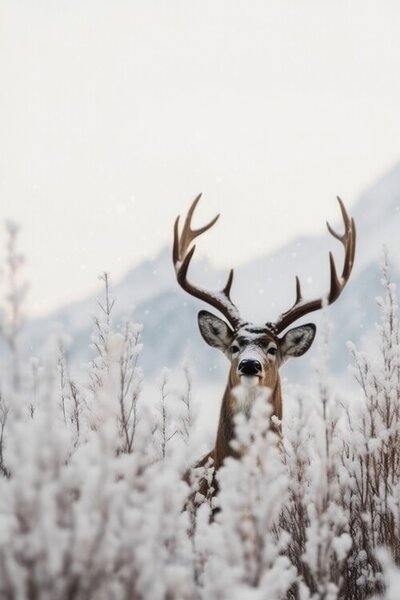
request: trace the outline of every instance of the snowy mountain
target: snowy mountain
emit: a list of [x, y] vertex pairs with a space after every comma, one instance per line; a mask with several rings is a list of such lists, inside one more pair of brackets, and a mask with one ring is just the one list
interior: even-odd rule
[[[176, 367], [188, 350], [196, 366], [197, 374], [204, 380], [224, 378], [226, 371], [225, 359], [204, 344], [197, 330], [196, 315], [202, 304], [191, 298], [180, 289], [175, 280], [171, 261], [170, 248], [165, 248], [154, 260], [145, 262], [130, 271], [124, 279], [112, 288], [115, 299], [114, 320], [118, 323], [125, 314], [144, 324], [142, 365], [149, 376], [157, 374], [164, 366]], [[371, 340], [378, 313], [374, 300], [380, 293], [379, 263], [383, 244], [387, 244], [392, 265], [394, 281], [399, 280], [400, 264], [400, 164], [362, 196], [352, 212], [357, 224], [358, 238], [355, 268], [348, 286], [339, 301], [328, 310], [333, 327], [331, 348], [333, 369], [342, 374], [348, 363], [346, 341], [350, 339], [357, 344], [364, 344]], [[328, 251], [333, 250], [340, 266], [342, 258], [339, 244], [327, 234], [320, 237], [300, 238], [272, 253], [249, 263], [236, 270], [233, 298], [240, 307], [244, 317], [260, 323], [272, 320], [294, 301], [294, 278], [297, 273], [301, 277], [305, 297], [319, 295], [328, 289]], [[94, 296], [67, 306], [44, 318], [30, 321], [26, 327], [23, 344], [31, 354], [38, 354], [58, 322], [71, 339], [70, 354], [72, 362], [76, 364], [87, 362], [90, 357], [91, 324], [97, 309], [97, 301]], [[193, 262], [192, 279], [219, 287], [226, 276], [226, 272], [218, 272], [205, 261]], [[312, 360], [301, 359], [288, 364], [285, 373], [300, 380], [309, 376]], [[320, 314], [306, 316], [306, 321], [320, 322]], [[318, 350], [316, 344], [307, 356], [315, 356]]]

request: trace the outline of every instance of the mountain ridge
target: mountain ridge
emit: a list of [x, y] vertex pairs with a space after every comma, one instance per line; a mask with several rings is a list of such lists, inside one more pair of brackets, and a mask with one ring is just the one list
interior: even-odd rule
[[[165, 366], [175, 368], [190, 347], [199, 377], [219, 377], [223, 370], [224, 359], [204, 344], [197, 330], [196, 313], [204, 304], [186, 295], [176, 283], [169, 248], [164, 247], [153, 260], [146, 260], [128, 272], [111, 290], [115, 298], [114, 319], [117, 324], [124, 314], [144, 324], [143, 339], [144, 343], [143, 364], [145, 370], [151, 377]], [[334, 329], [334, 336], [331, 341], [332, 366], [335, 372], [343, 373], [347, 363], [346, 341], [350, 338], [358, 345], [370, 336], [378, 314], [374, 306], [374, 297], [380, 294], [378, 265], [384, 242], [388, 245], [395, 280], [400, 270], [400, 237], [398, 233], [400, 222], [400, 165], [395, 166], [360, 197], [352, 212], [356, 220], [358, 237], [355, 268], [350, 281], [340, 300], [328, 310]], [[233, 296], [244, 317], [260, 323], [273, 320], [294, 302], [294, 275], [300, 275], [305, 297], [319, 296], [328, 290], [329, 282], [328, 251], [333, 250], [339, 269], [343, 259], [340, 244], [329, 235], [324, 236], [298, 237], [273, 252], [243, 264], [236, 270]], [[21, 342], [30, 354], [39, 354], [58, 322], [71, 338], [70, 354], [72, 363], [81, 364], [90, 359], [89, 347], [92, 321], [100, 294], [62, 307], [48, 316], [28, 322]], [[225, 280], [226, 270], [211, 268], [208, 260], [202, 259], [191, 266], [191, 277], [197, 281], [205, 280], [210, 287], [220, 287]], [[306, 361], [292, 361], [287, 371], [303, 379]], [[320, 323], [320, 315], [315, 313], [306, 318]], [[343, 226], [335, 224], [339, 231]]]

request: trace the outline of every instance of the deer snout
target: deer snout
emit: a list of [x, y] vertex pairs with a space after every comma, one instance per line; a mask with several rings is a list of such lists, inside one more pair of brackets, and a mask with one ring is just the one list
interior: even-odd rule
[[261, 363], [257, 360], [251, 359], [245, 359], [239, 362], [238, 369], [240, 375], [251, 376], [260, 376], [262, 371], [262, 367]]

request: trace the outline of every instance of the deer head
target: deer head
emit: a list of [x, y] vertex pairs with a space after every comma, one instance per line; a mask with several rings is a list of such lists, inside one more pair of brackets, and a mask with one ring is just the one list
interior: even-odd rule
[[309, 313], [321, 309], [324, 303], [331, 304], [340, 296], [349, 278], [354, 262], [356, 234], [354, 221], [349, 218], [342, 201], [338, 197], [345, 228], [344, 234], [338, 235], [327, 222], [328, 231], [343, 244], [345, 254], [342, 272], [339, 278], [332, 253], [329, 254], [330, 270], [330, 289], [327, 295], [314, 300], [305, 300], [302, 296], [300, 282], [296, 276], [296, 299], [294, 305], [288, 310], [280, 315], [276, 322], [267, 322], [260, 327], [243, 321], [237, 308], [232, 302], [230, 295], [233, 279], [233, 270], [230, 271], [226, 285], [221, 291], [211, 292], [189, 283], [187, 276], [188, 269], [196, 247], [192, 244], [195, 239], [213, 226], [219, 217], [219, 214], [208, 224], [198, 229], [192, 229], [191, 223], [195, 209], [201, 197], [200, 194], [192, 204], [187, 214], [181, 234], [179, 234], [179, 216], [175, 222], [174, 235], [173, 258], [177, 281], [184, 290], [193, 296], [206, 302], [215, 308], [225, 317], [226, 321], [204, 310], [199, 313], [198, 318], [199, 327], [203, 338], [209, 345], [222, 351], [231, 363], [229, 381], [232, 386], [242, 383], [251, 384], [259, 384], [273, 388], [277, 381], [279, 368], [288, 358], [301, 356], [310, 348], [315, 336], [316, 328], [314, 324], [306, 324], [290, 329], [280, 336], [292, 323]]
[[289, 330], [284, 336], [280, 337], [269, 326], [256, 326], [245, 322], [234, 329], [221, 319], [207, 311], [202, 310], [198, 316], [199, 327], [203, 338], [209, 345], [222, 351], [231, 363], [229, 378], [231, 387], [244, 383], [246, 385], [262, 385], [273, 389], [277, 382], [279, 368], [288, 358], [301, 356], [308, 350], [314, 339], [316, 328], [314, 324], [306, 324]]

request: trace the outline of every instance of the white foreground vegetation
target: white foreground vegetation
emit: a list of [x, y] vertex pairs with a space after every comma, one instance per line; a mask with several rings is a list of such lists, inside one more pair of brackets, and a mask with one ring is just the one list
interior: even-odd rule
[[229, 459], [218, 474], [220, 491], [215, 499], [206, 498], [195, 513], [187, 500], [202, 473], [194, 474], [191, 491], [184, 476], [193, 459], [191, 431], [194, 419], [190, 371], [186, 369], [186, 387], [178, 394], [170, 394], [167, 371], [162, 374], [159, 399], [150, 407], [141, 398], [143, 379], [140, 367], [141, 327], [127, 320], [122, 327], [114, 328], [108, 278], [104, 275], [105, 299], [100, 304], [93, 331], [93, 359], [85, 381], [78, 382], [70, 375], [65, 341], [61, 337], [43, 360], [33, 360], [25, 368], [19, 356], [18, 333], [22, 320], [23, 287], [18, 284], [20, 262], [15, 251], [15, 230], [11, 227], [8, 261], [10, 286], [2, 330], [10, 352], [1, 367], [0, 420], [0, 598], [9, 600], [218, 599], [241, 600], [398, 598], [400, 553], [400, 338], [395, 285], [390, 280], [386, 258], [382, 268], [383, 296], [380, 300], [379, 356], [373, 360], [350, 345], [354, 374], [361, 390], [341, 399], [328, 382], [324, 361], [319, 369], [319, 385], [290, 400], [290, 410], [285, 414], [282, 441], [269, 428], [270, 409], [267, 389], [256, 395], [250, 415], [237, 414], [235, 444], [243, 459]]

